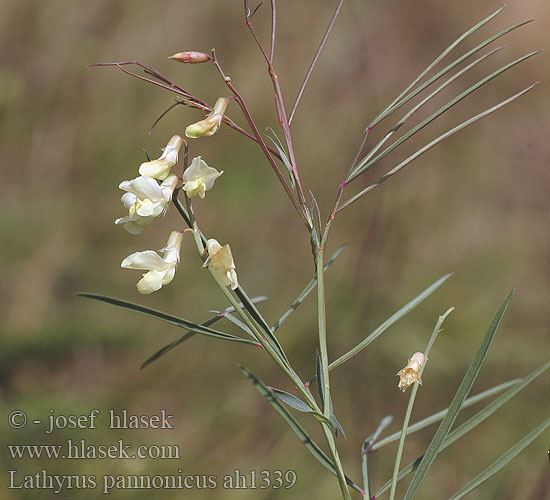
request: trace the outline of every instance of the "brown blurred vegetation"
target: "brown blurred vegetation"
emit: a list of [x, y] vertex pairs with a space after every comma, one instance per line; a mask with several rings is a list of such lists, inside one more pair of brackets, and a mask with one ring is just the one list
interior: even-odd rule
[[[86, 69], [90, 63], [136, 59], [151, 65], [210, 103], [228, 92], [211, 66], [179, 66], [166, 58], [176, 51], [216, 49], [221, 63], [247, 101], [262, 131], [277, 124], [265, 66], [244, 25], [241, 1], [166, 1], [142, 2], [112, 0], [68, 1], [3, 0], [0, 12], [0, 148], [3, 160], [0, 181], [3, 189], [1, 310], [2, 334], [0, 376], [4, 414], [16, 408], [45, 419], [50, 409], [62, 414], [128, 408], [131, 412], [153, 414], [164, 408], [175, 415], [175, 431], [89, 431], [84, 435], [67, 432], [46, 438], [41, 429], [9, 430], [3, 417], [1, 434], [14, 443], [59, 443], [68, 437], [106, 443], [122, 438], [132, 443], [180, 443], [183, 459], [175, 465], [172, 461], [30, 461], [19, 464], [2, 455], [4, 469], [80, 474], [174, 474], [226, 474], [233, 470], [294, 469], [299, 477], [295, 488], [285, 491], [262, 490], [154, 492], [155, 498], [338, 498], [337, 483], [309, 454], [238, 370], [238, 363], [248, 366], [268, 384], [291, 390], [273, 365], [257, 350], [196, 337], [141, 372], [139, 363], [183, 331], [73, 295], [82, 290], [120, 297], [200, 322], [209, 317], [208, 309], [225, 307], [224, 298], [201, 269], [190, 237], [184, 243], [181, 265], [173, 283], [152, 296], [139, 296], [135, 288], [139, 273], [119, 269], [120, 260], [134, 251], [162, 247], [170, 229], [182, 227], [175, 210], [136, 238], [112, 224], [123, 212], [117, 183], [135, 176], [145, 148], [154, 158], [170, 136], [202, 116], [199, 111], [177, 107], [147, 136], [152, 121], [172, 102], [172, 95], [109, 68]], [[397, 390], [395, 374], [412, 352], [423, 349], [437, 316], [453, 304], [456, 308], [433, 350], [416, 405], [414, 420], [447, 406], [495, 309], [511, 287], [519, 287], [473, 392], [528, 373], [548, 359], [549, 240], [548, 56], [544, 53], [501, 76], [425, 130], [356, 184], [364, 185], [448, 127], [541, 79], [543, 84], [518, 101], [447, 141], [341, 214], [332, 233], [332, 250], [345, 241], [351, 244], [328, 273], [329, 347], [332, 359], [358, 342], [391, 314], [445, 272], [456, 273], [444, 287], [369, 348], [332, 375], [335, 407], [349, 438], [339, 444], [348, 474], [360, 480], [360, 443], [387, 413], [395, 416], [391, 431], [398, 430], [408, 399]], [[315, 194], [325, 215], [361, 138], [361, 129], [459, 34], [500, 6], [498, 2], [373, 1], [347, 0], [292, 126], [303, 180]], [[204, 232], [232, 245], [241, 282], [251, 294], [270, 296], [262, 309], [271, 321], [278, 318], [313, 274], [308, 238], [257, 146], [226, 127], [216, 137], [194, 141], [190, 151], [226, 173], [196, 209]], [[490, 419], [439, 457], [417, 498], [447, 498], [549, 414], [548, 373]], [[289, 108], [336, 2], [280, 1], [276, 64]], [[546, 0], [512, 1], [500, 16], [463, 45], [469, 47], [517, 21], [535, 17], [539, 20], [505, 37], [506, 48], [447, 89], [448, 99], [509, 60], [547, 44], [550, 7]], [[542, 500], [548, 497], [547, 434], [469, 498]], [[313, 372], [316, 346], [314, 301], [312, 296], [279, 332], [288, 353], [304, 377]], [[376, 488], [390, 477], [395, 448], [390, 445], [374, 459], [373, 482]], [[434, 429], [411, 436], [405, 451], [405, 464], [424, 450]], [[0, 498], [40, 498], [48, 492], [8, 490], [4, 472]], [[254, 18], [262, 37], [269, 27], [269, 8], [265, 4]], [[117, 491], [113, 498], [150, 498], [150, 491]], [[85, 490], [60, 493], [61, 498], [91, 498]], [[370, 145], [393, 124], [388, 120], [373, 132]], [[304, 419], [314, 436], [319, 437], [317, 425]], [[228, 114], [244, 125], [235, 106]]]

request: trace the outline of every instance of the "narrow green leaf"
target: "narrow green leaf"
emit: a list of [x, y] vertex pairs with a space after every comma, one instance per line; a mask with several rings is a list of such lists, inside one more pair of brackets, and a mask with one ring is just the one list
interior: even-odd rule
[[[272, 331], [276, 331], [301, 304], [310, 293], [311, 291], [315, 289], [317, 281], [316, 275], [306, 286], [302, 292], [298, 296], [285, 313], [276, 321], [272, 327]], [[326, 262], [324, 266], [325, 272], [348, 244], [342, 244], [336, 251]]]
[[[185, 334], [178, 339], [168, 344], [156, 352], [144, 361], [140, 368], [142, 369], [154, 361], [155, 361], [169, 352], [180, 344], [196, 335], [194, 332], [190, 332]], [[222, 312], [216, 311], [209, 311], [217, 314], [200, 324], [203, 326], [209, 326], [222, 319]], [[262, 302], [268, 299], [266, 296], [259, 296], [252, 299], [254, 303]], [[224, 314], [235, 311], [234, 307], [231, 306], [225, 309]]]
[[401, 99], [394, 101], [394, 105], [388, 108], [371, 123], [371, 128], [383, 119], [388, 116], [428, 87], [436, 81], [444, 76], [461, 63], [493, 42], [511, 32], [523, 26], [532, 22], [534, 20], [528, 20], [513, 25], [492, 36], [453, 61], [414, 90]]
[[375, 340], [394, 324], [419, 305], [424, 300], [437, 290], [452, 274], [447, 274], [435, 282], [395, 313], [377, 328], [372, 333], [356, 346], [334, 361], [329, 366], [329, 371], [339, 366], [357, 354]]
[[394, 175], [407, 165], [430, 149], [451, 136], [481, 119], [489, 115], [520, 97], [534, 88], [538, 83], [538, 81], [523, 90], [494, 106], [466, 120], [457, 126], [449, 130], [418, 150], [412, 155], [407, 158], [376, 181], [343, 203], [342, 203], [337, 212], [341, 211], [384, 182]]
[[249, 327], [236, 317], [230, 313], [226, 312], [225, 312], [221, 314], [223, 318], [225, 318], [240, 328], [246, 333], [253, 338], [255, 337]]
[[[277, 399], [266, 386], [245, 367], [241, 367], [242, 371], [258, 391], [272, 406], [283, 418], [308, 450], [317, 460], [333, 474], [337, 475], [336, 469], [333, 462], [320, 447], [308, 434], [301, 425], [295, 418]], [[362, 488], [352, 480], [346, 476], [346, 483], [360, 493]]]
[[370, 481], [370, 476], [368, 464], [368, 457], [372, 451], [372, 447], [380, 435], [387, 426], [391, 424], [393, 417], [389, 415], [381, 420], [375, 432], [365, 439], [361, 448], [362, 473], [363, 479], [363, 488], [366, 494], [366, 499], [373, 499]]
[[397, 124], [390, 129], [385, 135], [368, 153], [352, 173], [349, 177], [352, 177], [355, 170], [364, 166], [365, 171], [371, 165], [370, 160], [382, 146], [384, 144], [419, 110], [428, 102], [450, 84], [472, 68], [490, 56], [502, 49], [502, 47], [497, 47], [488, 53], [483, 55], [449, 78], [436, 89], [423, 99], [400, 119]]
[[[550, 368], [550, 362], [543, 365], [539, 368], [523, 379], [519, 379], [508, 391], [500, 396], [480, 411], [467, 420], [447, 435], [439, 451], [441, 452], [479, 424], [486, 419], [544, 372]], [[398, 478], [400, 480], [418, 467], [422, 458], [420, 457], [400, 471]], [[377, 492], [377, 497], [389, 488], [390, 480]], [[466, 402], [462, 407], [466, 407]], [[372, 447], [377, 449], [379, 447]]]
[[139, 369], [143, 369], [150, 364], [166, 354], [179, 345], [189, 339], [196, 335], [193, 331], [185, 334], [178, 339], [168, 344], [162, 348], [157, 351], [144, 361]]
[[451, 428], [457, 417], [462, 405], [475, 381], [500, 323], [515, 290], [512, 290], [507, 296], [492, 320], [476, 354], [461, 383], [450, 405], [447, 413], [442, 421], [425, 453], [423, 458], [410, 483], [403, 500], [411, 500], [416, 493], [421, 483], [433, 462]]
[[299, 398], [285, 391], [280, 390], [272, 387], [268, 387], [275, 395], [278, 398], [284, 403], [293, 408], [301, 412], [311, 413], [315, 411]]
[[550, 426], [550, 417], [544, 421], [536, 428], [519, 441], [502, 455], [486, 469], [460, 490], [452, 496], [449, 500], [457, 500], [463, 497], [475, 489], [495, 474], [514, 458], [543, 432]]
[[280, 356], [282, 361], [290, 368], [290, 364], [286, 355], [281, 345], [269, 326], [253, 302], [248, 296], [242, 287], [238, 286], [235, 292], [241, 301], [244, 307], [257, 324], [259, 325], [267, 339]]
[[[476, 403], [492, 396], [517, 384], [523, 379], [513, 379], [482, 392], [465, 400], [462, 408], [466, 408]], [[429, 426], [442, 420], [448, 411], [448, 408], [436, 413], [409, 426], [407, 430], [407, 435], [411, 434], [417, 431]], [[396, 432], [372, 445], [372, 451], [376, 451], [384, 446], [393, 442], [399, 439], [401, 432]]]
[[416, 79], [379, 115], [373, 120], [369, 126], [371, 128], [387, 116], [401, 104], [399, 104], [403, 97], [407, 95], [414, 87], [418, 83], [443, 59], [459, 44], [473, 33], [486, 24], [499, 14], [503, 9], [505, 7], [501, 7], [490, 15], [475, 25], [464, 33], [448, 46]]
[[434, 113], [429, 116], [397, 140], [374, 158], [369, 161], [365, 164], [361, 163], [348, 178], [350, 181], [365, 171], [383, 158], [407, 140], [454, 106], [487, 83], [518, 64], [528, 59], [542, 51], [538, 50], [527, 54], [503, 66], [467, 89], [456, 97], [441, 107]]
[[119, 299], [96, 294], [86, 293], [79, 293], [76, 295], [107, 303], [119, 307], [146, 315], [182, 328], [185, 328], [195, 333], [219, 339], [256, 345], [256, 342], [214, 330], [209, 328], [169, 314], [136, 304]]

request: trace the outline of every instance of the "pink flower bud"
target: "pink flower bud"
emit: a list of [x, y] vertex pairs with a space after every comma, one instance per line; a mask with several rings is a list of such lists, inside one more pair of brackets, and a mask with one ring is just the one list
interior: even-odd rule
[[211, 60], [211, 56], [205, 53], [194, 51], [187, 51], [183, 52], [177, 53], [169, 57], [169, 58], [179, 62], [185, 63], [189, 63], [194, 64], [207, 62]]

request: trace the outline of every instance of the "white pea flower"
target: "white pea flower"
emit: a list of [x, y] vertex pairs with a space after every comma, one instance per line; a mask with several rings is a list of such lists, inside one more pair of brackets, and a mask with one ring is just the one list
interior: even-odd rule
[[185, 135], [190, 138], [196, 138], [204, 136], [211, 136], [215, 134], [220, 127], [223, 117], [231, 99], [232, 98], [218, 98], [210, 114], [204, 119], [188, 126], [185, 131]]
[[208, 166], [206, 162], [202, 160], [200, 155], [192, 160], [191, 165], [184, 171], [183, 178], [183, 188], [190, 198], [195, 196], [198, 194], [202, 200], [205, 196], [205, 192], [213, 187], [215, 180], [222, 175], [223, 171], [219, 172], [215, 168]]
[[237, 274], [236, 274], [234, 261], [228, 244], [221, 246], [217, 240], [213, 239], [209, 239], [206, 244], [206, 246], [208, 253], [208, 257], [203, 266], [204, 267], [208, 265], [213, 269], [216, 275], [225, 286], [231, 286], [231, 289], [235, 290], [238, 286]]
[[407, 388], [417, 381], [422, 386], [422, 381], [419, 373], [427, 358], [426, 358], [424, 354], [420, 352], [416, 352], [409, 358], [408, 363], [404, 368], [400, 370], [397, 374], [400, 378], [398, 385], [398, 387], [401, 391], [405, 392]]
[[139, 234], [159, 216], [165, 212], [172, 198], [173, 192], [178, 183], [177, 175], [171, 174], [159, 185], [157, 181], [150, 177], [141, 176], [131, 180], [127, 180], [120, 183], [119, 188], [128, 191], [120, 199], [129, 212], [129, 215], [115, 220], [115, 224], [124, 224], [125, 229], [132, 234]]
[[183, 237], [183, 233], [176, 231], [172, 231], [168, 240], [166, 247], [159, 251], [165, 254], [161, 257], [156, 251], [148, 250], [134, 253], [125, 258], [121, 263], [121, 267], [130, 269], [143, 270], [147, 271], [142, 278], [137, 284], [138, 291], [143, 294], [149, 294], [170, 283], [175, 275], [175, 271], [180, 259], [180, 249]]
[[140, 175], [153, 178], [160, 180], [165, 180], [170, 174], [170, 169], [178, 162], [178, 153], [180, 148], [183, 143], [183, 139], [179, 135], [174, 135], [163, 150], [162, 154], [158, 159], [142, 163], [140, 166], [139, 171]]

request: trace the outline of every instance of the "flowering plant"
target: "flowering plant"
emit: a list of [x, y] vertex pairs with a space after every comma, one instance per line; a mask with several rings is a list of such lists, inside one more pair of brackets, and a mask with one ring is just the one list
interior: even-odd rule
[[[346, 474], [337, 443], [344, 430], [332, 401], [331, 372], [358, 354], [441, 286], [450, 276], [444, 276], [422, 291], [376, 329], [339, 357], [329, 361], [325, 273], [341, 250], [327, 259], [326, 250], [333, 222], [348, 207], [391, 178], [423, 154], [449, 137], [509, 104], [532, 89], [532, 85], [474, 115], [426, 143], [373, 182], [350, 191], [365, 172], [462, 100], [498, 76], [536, 54], [531, 52], [497, 69], [441, 106], [426, 118], [405, 132], [410, 118], [459, 77], [500, 49], [487, 52], [460, 69], [459, 65], [522, 24], [517, 24], [486, 39], [475, 48], [455, 58], [441, 68], [440, 64], [457, 45], [480, 29], [500, 13], [500, 9], [478, 23], [451, 44], [399, 95], [366, 126], [355, 157], [344, 171], [333, 204], [324, 214], [311, 191], [305, 187], [300, 174], [303, 163], [296, 157], [291, 126], [309, 80], [343, 3], [339, 2], [289, 113], [274, 65], [276, 30], [276, 0], [271, 0], [272, 28], [269, 49], [264, 45], [254, 27], [248, 0], [244, 0], [245, 23], [266, 62], [275, 97], [275, 104], [282, 140], [273, 133], [270, 146], [261, 133], [245, 101], [213, 50], [211, 55], [195, 51], [184, 51], [170, 57], [177, 62], [210, 64], [223, 81], [230, 96], [218, 98], [214, 105], [209, 104], [149, 66], [136, 62], [103, 63], [96, 66], [116, 66], [126, 73], [176, 94], [179, 98], [172, 107], [182, 104], [208, 113], [206, 117], [185, 127], [185, 137], [197, 141], [201, 154], [189, 162], [189, 149], [196, 146], [175, 134], [158, 160], [144, 162], [139, 169], [140, 176], [119, 186], [127, 192], [121, 200], [130, 213], [116, 222], [135, 235], [161, 215], [172, 201], [188, 229], [172, 230], [162, 256], [152, 250], [135, 252], [122, 261], [122, 267], [147, 271], [137, 285], [140, 292], [146, 294], [159, 290], [173, 280], [179, 260], [181, 243], [186, 230], [192, 233], [200, 258], [231, 307], [205, 324], [200, 324], [116, 299], [92, 294], [81, 294], [94, 299], [131, 309], [183, 327], [190, 332], [219, 340], [255, 345], [278, 366], [289, 382], [297, 391], [297, 395], [267, 386], [247, 368], [241, 368], [247, 378], [285, 420], [314, 457], [336, 476], [342, 499], [352, 498], [350, 488], [366, 498], [377, 498], [389, 489], [393, 500], [399, 480], [415, 472], [402, 498], [409, 500], [415, 496], [425, 476], [439, 452], [484, 420], [500, 406], [549, 367], [549, 362], [522, 380], [502, 384], [475, 397], [468, 397], [513, 293], [509, 293], [495, 315], [460, 386], [447, 409], [409, 426], [412, 409], [430, 350], [450, 309], [440, 316], [423, 352], [416, 352], [399, 372], [399, 389], [412, 388], [401, 431], [379, 440], [380, 435], [392, 419], [384, 418], [375, 432], [364, 441], [361, 450], [362, 481], [356, 481]], [[304, 227], [304, 235], [311, 244], [315, 276], [277, 322], [270, 326], [257, 304], [263, 297], [250, 298], [237, 276], [237, 269], [229, 244], [221, 245], [216, 239], [207, 237], [195, 213], [193, 197], [203, 198], [223, 172], [209, 166], [201, 157], [208, 153], [203, 138], [222, 132], [229, 127], [258, 145]], [[305, 377], [299, 373], [276, 331], [314, 289], [317, 296], [317, 329], [318, 352], [313, 376]], [[399, 445], [391, 479], [376, 492], [372, 489], [369, 468], [369, 454], [398, 439]], [[441, 423], [421, 458], [407, 467], [399, 468], [406, 435], [437, 422]], [[550, 425], [548, 418], [485, 471], [456, 493], [451, 499], [461, 498], [495, 472]], [[461, 408], [502, 391], [506, 391], [496, 400], [450, 433]], [[365, 151], [369, 137], [374, 128], [405, 106], [410, 107], [369, 150]], [[296, 412], [308, 414], [318, 422], [326, 442], [325, 452], [296, 417]], [[228, 318], [244, 332], [243, 336], [230, 334], [209, 327], [213, 322]], [[180, 146], [184, 150], [182, 179], [170, 170], [177, 164]], [[248, 129], [239, 126], [226, 113], [238, 110], [242, 113]], [[178, 342], [162, 348], [144, 364], [157, 360], [175, 347]], [[144, 77], [125, 68], [131, 64], [142, 68], [148, 76]], [[409, 101], [418, 96], [418, 102], [413, 105]], [[318, 391], [311, 390], [314, 381]]]

